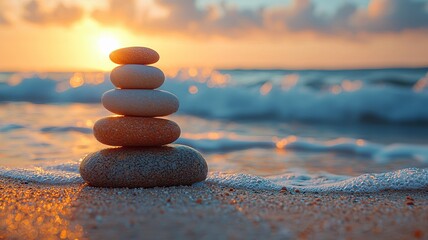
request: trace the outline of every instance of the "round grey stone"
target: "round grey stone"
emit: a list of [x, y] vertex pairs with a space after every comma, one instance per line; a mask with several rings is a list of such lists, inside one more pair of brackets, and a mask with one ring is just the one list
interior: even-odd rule
[[143, 187], [147, 188], [154, 187], [188, 185], [205, 180], [208, 172], [208, 167], [205, 160], [201, 154], [194, 149], [187, 146], [174, 144], [156, 147], [130, 147], [108, 148], [87, 155], [80, 164], [80, 173], [82, 177], [90, 186], [103, 187], [130, 187], [128, 188]]

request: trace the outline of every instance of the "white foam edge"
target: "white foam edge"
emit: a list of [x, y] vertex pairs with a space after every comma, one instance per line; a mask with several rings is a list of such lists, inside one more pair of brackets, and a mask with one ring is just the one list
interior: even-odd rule
[[[395, 171], [383, 173], [375, 173], [365, 174], [355, 177], [335, 175], [326, 173], [314, 174], [309, 174], [302, 171], [296, 171], [276, 176], [267, 177], [263, 177], [239, 173], [237, 174], [231, 174], [218, 172], [210, 173], [205, 183], [215, 184], [226, 187], [254, 190], [269, 190], [278, 191], [285, 188], [292, 192], [298, 190], [302, 192], [337, 192], [360, 193], [369, 193], [390, 190], [404, 191], [407, 190], [428, 190], [428, 169], [416, 168], [407, 168]], [[75, 184], [79, 184], [84, 182], [78, 171], [79, 163], [71, 163], [51, 166], [28, 168], [10, 168], [0, 167], [0, 177], [18, 180], [52, 185]], [[203, 186], [203, 183], [199, 183], [195, 186]]]

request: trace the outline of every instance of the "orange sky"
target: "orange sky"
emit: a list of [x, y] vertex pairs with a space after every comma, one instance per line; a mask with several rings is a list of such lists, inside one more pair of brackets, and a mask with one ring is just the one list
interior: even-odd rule
[[[171, 28], [166, 21], [159, 23], [159, 32], [155, 27], [145, 28], [141, 31], [136, 30], [133, 22], [126, 21], [108, 24], [86, 13], [73, 23], [54, 24], [57, 16], [52, 13], [49, 18], [41, 18], [39, 13], [36, 23], [9, 16], [10, 23], [0, 25], [0, 71], [22, 71], [108, 70], [115, 66], [109, 61], [107, 52], [115, 48], [136, 45], [151, 47], [160, 53], [161, 59], [157, 65], [163, 68], [186, 67], [243, 68], [350, 68], [404, 66], [428, 66], [428, 49], [427, 45], [428, 31], [426, 27], [403, 29], [396, 31], [362, 31], [352, 34], [339, 32], [326, 34], [326, 28], [315, 29], [311, 26], [299, 31], [283, 30], [275, 32], [244, 25], [245, 29], [241, 26], [236, 26], [239, 32], [235, 33], [235, 29], [230, 30], [227, 25], [209, 25], [211, 30], [204, 30], [205, 25], [197, 25], [195, 30], [188, 28], [182, 31], [178, 29], [184, 25], [172, 24]], [[20, 6], [1, 0], [0, 4], [17, 11]], [[53, 11], [51, 6], [44, 6], [42, 13], [47, 14]], [[239, 15], [234, 21], [246, 15]], [[175, 21], [185, 21], [182, 19], [171, 19]], [[169, 18], [161, 14], [157, 17]]]

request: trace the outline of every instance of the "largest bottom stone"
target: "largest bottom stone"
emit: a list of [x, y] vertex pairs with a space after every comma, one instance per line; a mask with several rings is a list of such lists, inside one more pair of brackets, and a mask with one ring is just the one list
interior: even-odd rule
[[182, 145], [174, 145], [176, 144], [157, 147], [131, 147], [109, 148], [87, 155], [80, 164], [80, 173], [82, 177], [89, 185], [99, 187], [156, 187], [169, 186], [188, 185], [205, 180], [207, 175], [208, 169], [207, 165], [201, 154], [192, 148]]

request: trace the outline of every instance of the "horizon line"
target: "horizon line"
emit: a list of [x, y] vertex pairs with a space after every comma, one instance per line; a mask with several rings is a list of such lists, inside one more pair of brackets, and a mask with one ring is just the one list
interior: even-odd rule
[[[187, 67], [183, 66], [179, 67], [160, 68], [166, 71], [174, 69], [188, 69], [192, 68], [201, 69], [211, 69], [223, 71], [285, 71], [333, 71], [372, 70], [391, 70], [395, 69], [408, 70], [428, 69], [428, 63], [427, 65], [411, 66], [375, 66], [371, 67], [367, 66], [343, 67], [333, 68], [335, 67], [301, 67], [303, 68], [297, 67], [258, 67], [197, 67], [193, 66]], [[69, 69], [47, 70], [13, 69], [0, 69], [0, 73], [4, 73], [25, 72], [29, 73], [33, 72], [38, 73], [48, 73], [81, 72], [110, 72], [110, 70], [96, 69], [79, 69]], [[155, 66], [154, 64], [149, 66]]]

